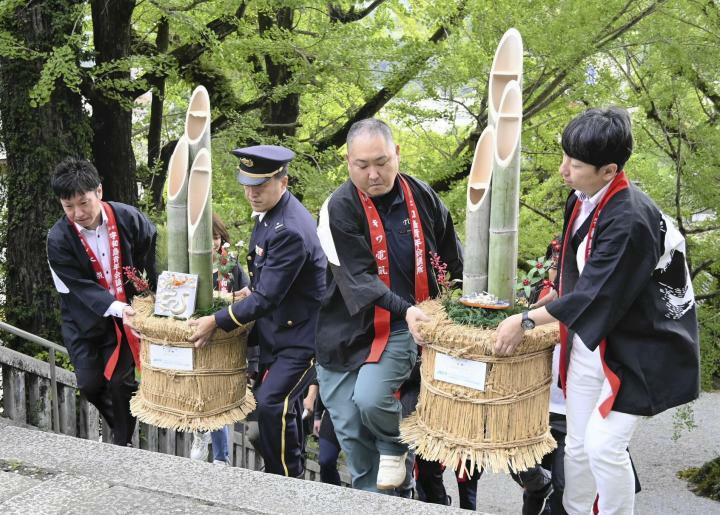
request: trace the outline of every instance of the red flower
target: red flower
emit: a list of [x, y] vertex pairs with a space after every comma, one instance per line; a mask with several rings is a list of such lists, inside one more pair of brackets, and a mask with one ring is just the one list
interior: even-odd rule
[[530, 280], [526, 278], [527, 279], [523, 279], [522, 284], [523, 282], [523, 286], [529, 286], [530, 284]]
[[123, 269], [126, 277], [133, 285], [137, 293], [141, 293], [145, 292], [150, 289], [149, 283], [145, 277], [145, 274], [140, 275], [135, 267], [125, 266]]
[[538, 269], [542, 269], [543, 267], [543, 263], [539, 262], [536, 264], [536, 268]]

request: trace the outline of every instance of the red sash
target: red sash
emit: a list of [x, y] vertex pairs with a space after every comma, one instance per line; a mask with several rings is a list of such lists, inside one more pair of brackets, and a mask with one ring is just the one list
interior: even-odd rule
[[[629, 187], [629, 181], [622, 170], [615, 178], [603, 196], [593, 215], [586, 240], [585, 257], [586, 262], [590, 259], [592, 244], [598, 219], [602, 210], [615, 194]], [[611, 394], [599, 405], [599, 412], [604, 419], [611, 411], [620, 387], [620, 380], [617, 376], [607, 365], [605, 361], [607, 342], [604, 337], [600, 343], [600, 355], [604, 373], [611, 387]], [[560, 261], [559, 297], [563, 295], [563, 273], [564, 259], [569, 248], [571, 236], [575, 220], [578, 215], [582, 202], [579, 198], [575, 203], [573, 211], [566, 227]], [[565, 393], [567, 376], [567, 350], [568, 328], [560, 322], [560, 338], [561, 342], [560, 365], [560, 378], [563, 389]]]
[[[121, 252], [120, 237], [113, 210], [107, 203], [101, 202], [102, 207], [107, 217], [107, 225], [110, 251], [111, 273], [116, 300], [127, 304], [127, 297], [123, 285], [123, 268]], [[74, 223], [69, 221], [79, 238], [89, 258], [97, 279], [101, 286], [110, 290], [110, 286], [105, 277], [99, 261], [83, 236]], [[107, 380], [111, 379], [118, 361], [121, 347], [123, 333], [117, 320], [113, 316], [117, 345], [105, 367], [104, 375]], [[139, 348], [139, 341], [130, 330], [125, 329], [124, 332], [131, 350], [134, 362], [140, 369]]]
[[[415, 303], [421, 302], [429, 297], [428, 279], [425, 258], [426, 251], [424, 235], [418, 211], [413, 196], [406, 179], [398, 175], [404, 196], [413, 235], [415, 254]], [[378, 268], [378, 276], [389, 289], [390, 287], [390, 264], [386, 236], [382, 222], [370, 197], [357, 188], [358, 193], [369, 227], [372, 251]], [[390, 332], [391, 315], [388, 310], [375, 306], [374, 311], [374, 337], [366, 363], [378, 363], [386, 346]]]

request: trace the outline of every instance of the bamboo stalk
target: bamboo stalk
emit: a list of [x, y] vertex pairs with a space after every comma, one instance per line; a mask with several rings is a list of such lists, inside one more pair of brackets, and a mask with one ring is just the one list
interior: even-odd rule
[[488, 98], [488, 119], [490, 125], [495, 125], [497, 114], [500, 108], [501, 99], [506, 86], [510, 81], [516, 80], [522, 88], [523, 62], [523, 44], [521, 35], [516, 29], [512, 28], [505, 32], [498, 45], [494, 58], [489, 79]]
[[201, 148], [192, 164], [188, 187], [187, 217], [189, 250], [189, 273], [198, 275], [196, 310], [208, 309], [212, 303], [212, 250], [213, 246], [212, 233], [212, 218], [211, 157], [208, 149]]
[[167, 207], [168, 271], [187, 273], [189, 269], [188, 245], [187, 210], [187, 200], [189, 153], [187, 139], [181, 135], [170, 159], [168, 167], [168, 196]]
[[463, 295], [470, 295], [477, 292], [486, 291], [488, 282], [488, 257], [490, 210], [491, 201], [490, 188], [493, 166], [495, 139], [495, 132], [493, 126], [487, 126], [481, 135], [476, 146], [474, 157], [468, 180], [467, 192], [466, 231], [464, 255], [463, 280]]
[[205, 87], [201, 85], [195, 88], [191, 96], [186, 114], [185, 129], [185, 137], [187, 138], [189, 150], [189, 163], [193, 163], [201, 149], [204, 148], [210, 151], [210, 126], [211, 116], [209, 95]]
[[508, 83], [502, 96], [499, 109], [496, 116], [495, 161], [492, 179], [488, 274], [488, 292], [514, 305], [518, 244], [518, 227], [520, 176], [520, 147], [522, 116], [522, 97], [519, 83], [513, 80]]

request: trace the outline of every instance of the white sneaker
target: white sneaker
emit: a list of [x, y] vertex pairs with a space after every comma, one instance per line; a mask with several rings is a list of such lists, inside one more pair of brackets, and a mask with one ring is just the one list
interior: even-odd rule
[[407, 453], [400, 456], [380, 455], [379, 464], [379, 468], [376, 482], [378, 490], [386, 490], [393, 489], [402, 485], [406, 476], [406, 467], [405, 462]]
[[214, 464], [219, 465], [228, 466], [230, 465], [227, 461], [221, 460], [214, 460], [213, 463]]
[[207, 460], [208, 454], [208, 446], [210, 442], [210, 432], [193, 432], [193, 439], [190, 454], [190, 459], [203, 461]]

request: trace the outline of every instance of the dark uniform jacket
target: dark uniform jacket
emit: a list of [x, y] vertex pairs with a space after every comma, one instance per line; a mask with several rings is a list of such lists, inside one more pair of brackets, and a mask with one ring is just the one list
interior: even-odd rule
[[[349, 179], [335, 191], [327, 202], [327, 215], [333, 243], [340, 266], [333, 264], [331, 257], [327, 273], [328, 288], [321, 308], [317, 339], [317, 358], [320, 365], [331, 370], [340, 371], [354, 370], [360, 367], [368, 357], [374, 336], [374, 304], [389, 291], [378, 275], [377, 264], [372, 251], [368, 223], [355, 186]], [[435, 274], [429, 260], [431, 252], [437, 253], [448, 266], [447, 270], [453, 278], [462, 278], [462, 250], [454, 228], [451, 215], [438, 196], [426, 183], [405, 174], [417, 206], [424, 233], [426, 248], [425, 265], [428, 272], [428, 283], [431, 297], [437, 296], [439, 290]], [[403, 231], [403, 228], [385, 227], [385, 231]], [[411, 230], [404, 230], [405, 237], [412, 239]]]
[[[600, 213], [591, 248], [591, 253], [581, 274], [578, 272], [573, 244], [563, 248], [563, 291], [560, 298], [546, 306], [548, 312], [569, 328], [568, 344], [572, 344], [572, 334], [576, 333], [590, 350], [596, 349], [604, 337], [607, 342], [605, 362], [620, 380], [620, 388], [612, 409], [624, 413], [649, 416], [695, 399], [699, 394], [699, 339], [695, 303], [691, 281], [685, 259], [684, 240], [677, 230], [646, 195], [634, 186], [630, 186], [614, 195]], [[567, 204], [564, 232], [573, 229], [566, 226], [578, 197], [572, 193]]]
[[[95, 353], [92, 347], [115, 344], [116, 338], [112, 316], [102, 316], [116, 299], [109, 291], [99, 284], [89, 258], [77, 234], [66, 217], [62, 216], [49, 231], [47, 242], [47, 255], [51, 268], [70, 292], [60, 294], [62, 325], [61, 330], [64, 342], [75, 367], [87, 367], [97, 364], [91, 359]], [[123, 266], [135, 267], [140, 272], [145, 271], [153, 290], [156, 283], [155, 256], [156, 228], [144, 215], [132, 206], [114, 202], [107, 202], [114, 212], [120, 237], [122, 261]], [[136, 292], [131, 282], [127, 281], [124, 286], [129, 303]]]
[[266, 213], [262, 221], [257, 221], [252, 233], [247, 257], [252, 295], [215, 314], [217, 325], [227, 331], [236, 327], [236, 322], [243, 323], [256, 320], [250, 336], [249, 345], [260, 345], [260, 362], [265, 364], [271, 362], [282, 353], [291, 353], [297, 359], [310, 358], [314, 355], [315, 335], [319, 306], [325, 290], [325, 278], [326, 260], [316, 233], [316, 223], [310, 212], [287, 190], [276, 206]]

